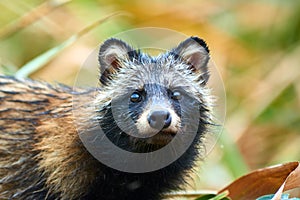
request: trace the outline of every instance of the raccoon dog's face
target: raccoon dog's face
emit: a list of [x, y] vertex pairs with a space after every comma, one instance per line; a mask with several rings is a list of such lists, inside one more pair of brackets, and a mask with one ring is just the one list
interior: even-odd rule
[[209, 91], [206, 87], [209, 75], [207, 65], [209, 58], [209, 50], [204, 41], [196, 37], [191, 37], [181, 43], [175, 48], [163, 54], [153, 57], [134, 49], [121, 40], [115, 39], [110, 39], [104, 42], [100, 49], [99, 55], [99, 59], [101, 74], [100, 78], [101, 86], [96, 101], [98, 108], [99, 121], [102, 128], [111, 141], [123, 148], [133, 151], [140, 151], [137, 149], [147, 149], [152, 151], [161, 147], [169, 143], [177, 134], [188, 135], [192, 132], [197, 132], [198, 135], [202, 135], [206, 130], [206, 125], [209, 124], [210, 112], [210, 99]]

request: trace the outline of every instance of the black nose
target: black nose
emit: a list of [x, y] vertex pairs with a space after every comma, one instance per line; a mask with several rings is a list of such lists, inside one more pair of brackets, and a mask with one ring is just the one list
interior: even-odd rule
[[172, 118], [171, 117], [170, 113], [166, 110], [158, 110], [156, 111], [152, 111], [148, 116], [148, 122], [151, 127], [156, 129], [160, 130], [169, 126], [170, 126]]

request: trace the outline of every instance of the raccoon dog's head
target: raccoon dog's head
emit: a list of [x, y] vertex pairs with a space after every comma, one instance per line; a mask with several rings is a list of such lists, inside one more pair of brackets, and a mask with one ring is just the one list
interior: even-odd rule
[[210, 122], [210, 96], [209, 91], [206, 86], [209, 76], [207, 64], [209, 60], [209, 50], [205, 43], [202, 39], [195, 37], [190, 37], [181, 43], [175, 48], [165, 53], [152, 57], [139, 51], [134, 49], [123, 41], [116, 39], [107, 39], [100, 48], [99, 56], [100, 70], [101, 74], [100, 79], [101, 86], [96, 101], [100, 125], [110, 140], [120, 147], [132, 151], [139, 152], [152, 151], [158, 149], [167, 144], [177, 135], [188, 137], [194, 137], [196, 134], [198, 140], [207, 131], [207, 126]]

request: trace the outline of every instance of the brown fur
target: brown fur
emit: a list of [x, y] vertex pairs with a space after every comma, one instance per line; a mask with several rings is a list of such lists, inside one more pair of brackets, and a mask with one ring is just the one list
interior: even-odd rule
[[[0, 199], [8, 199], [14, 194], [28, 189], [33, 185], [40, 181], [45, 181], [46, 188], [41, 189], [51, 192], [60, 193], [62, 197], [67, 197], [71, 199], [77, 198], [84, 193], [86, 188], [93, 179], [95, 170], [90, 169], [95, 161], [86, 151], [80, 142], [74, 122], [74, 118], [72, 112], [72, 94], [67, 92], [71, 89], [64, 87], [54, 87], [40, 82], [24, 80], [20, 81], [12, 78], [0, 77], [0, 172]], [[27, 171], [28, 174], [20, 175], [21, 171]], [[17, 175], [21, 178], [25, 178], [28, 180], [16, 179]], [[39, 173], [40, 177], [35, 176]]]

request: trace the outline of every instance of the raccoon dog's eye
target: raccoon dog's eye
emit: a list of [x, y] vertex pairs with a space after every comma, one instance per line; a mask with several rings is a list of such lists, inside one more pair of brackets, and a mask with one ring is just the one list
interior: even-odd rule
[[135, 92], [133, 93], [132, 93], [130, 97], [130, 101], [136, 103], [136, 102], [140, 102], [142, 99], [142, 97], [140, 93], [136, 92]]
[[182, 95], [180, 91], [173, 91], [171, 95], [171, 98], [175, 100], [180, 100], [182, 97]]

